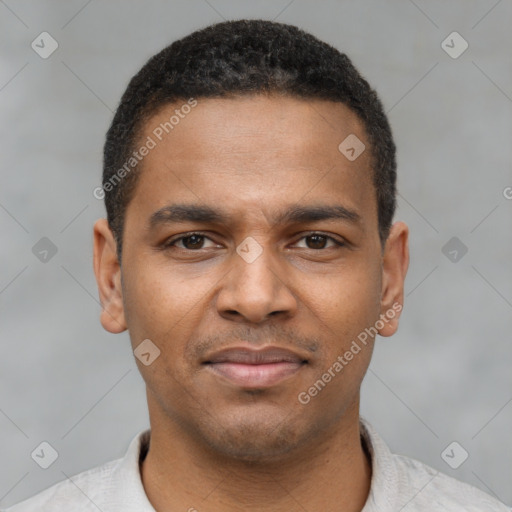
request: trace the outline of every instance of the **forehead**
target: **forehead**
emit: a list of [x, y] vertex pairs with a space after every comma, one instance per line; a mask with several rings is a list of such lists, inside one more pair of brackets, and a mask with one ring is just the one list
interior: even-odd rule
[[[141, 172], [133, 199], [127, 210], [126, 223], [131, 211], [136, 211], [138, 219], [149, 218], [155, 211], [173, 202], [209, 204], [232, 212], [240, 220], [265, 206], [270, 211], [280, 211], [283, 204], [318, 204], [322, 203], [339, 204], [352, 211], [368, 210], [368, 214], [376, 214], [375, 193], [371, 177], [371, 162], [369, 146], [363, 125], [356, 115], [343, 104], [320, 100], [306, 100], [279, 96], [245, 96], [231, 99], [197, 99], [195, 104], [186, 100], [165, 106], [146, 123], [139, 139], [141, 144], [151, 141], [152, 148], [139, 164], [137, 172]], [[367, 148], [353, 161], [338, 148], [349, 137], [350, 142], [354, 136]]]

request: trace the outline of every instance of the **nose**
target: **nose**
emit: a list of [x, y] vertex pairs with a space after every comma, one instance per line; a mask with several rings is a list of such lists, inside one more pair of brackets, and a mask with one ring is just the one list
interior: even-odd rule
[[270, 249], [266, 246], [261, 253], [255, 260], [245, 259], [238, 252], [232, 255], [233, 263], [231, 268], [224, 278], [217, 296], [216, 307], [221, 316], [232, 321], [247, 322], [258, 324], [278, 315], [284, 318], [288, 318], [294, 315], [297, 309], [297, 301], [287, 284], [285, 272]]

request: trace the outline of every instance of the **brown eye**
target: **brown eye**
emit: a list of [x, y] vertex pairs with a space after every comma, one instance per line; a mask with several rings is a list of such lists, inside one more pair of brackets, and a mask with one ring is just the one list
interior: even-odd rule
[[[342, 242], [337, 240], [330, 236], [319, 233], [315, 233], [308, 235], [301, 238], [300, 241], [305, 240], [305, 248], [309, 249], [318, 250], [326, 249], [331, 248], [337, 246], [342, 246], [346, 245]], [[329, 246], [327, 245], [330, 241], [333, 245]]]
[[186, 249], [201, 249], [204, 242], [205, 237], [201, 235], [194, 234], [189, 236], [181, 238], [183, 245]]
[[311, 243], [307, 244], [309, 248], [314, 249], [324, 249], [327, 242], [327, 237], [322, 235], [311, 235], [307, 237], [306, 238], [307, 240], [308, 238], [310, 242]]
[[205, 235], [200, 233], [191, 233], [184, 236], [179, 237], [164, 243], [163, 247], [166, 249], [171, 249], [177, 247], [178, 249], [185, 250], [193, 251], [197, 250], [204, 249], [205, 241], [210, 241], [212, 247], [215, 245], [211, 239]]

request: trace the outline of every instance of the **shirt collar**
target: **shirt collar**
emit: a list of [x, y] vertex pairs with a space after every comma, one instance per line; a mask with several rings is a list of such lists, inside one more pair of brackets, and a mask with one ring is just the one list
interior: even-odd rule
[[369, 495], [365, 504], [361, 512], [394, 512], [398, 510], [397, 503], [397, 486], [398, 474], [393, 455], [384, 441], [366, 419], [360, 418], [361, 439], [367, 450], [370, 456], [372, 469], [371, 485]]
[[[150, 428], [139, 433], [132, 440], [124, 457], [118, 461], [112, 472], [108, 487], [111, 492], [105, 496], [110, 512], [155, 512], [145, 492], [142, 482], [140, 467], [140, 463], [146, 455], [149, 448], [150, 434]], [[372, 472], [370, 492], [362, 512], [395, 512], [397, 503], [396, 483], [397, 479], [397, 471], [392, 454], [384, 441], [369, 423], [361, 417], [360, 424], [362, 442], [371, 459]]]
[[108, 508], [109, 512], [155, 512], [155, 511], [148, 499], [143, 486], [140, 469], [140, 463], [148, 451], [150, 438], [150, 428], [141, 432], [132, 440], [124, 457], [118, 461], [111, 474], [110, 481], [108, 487], [111, 493], [107, 493]]

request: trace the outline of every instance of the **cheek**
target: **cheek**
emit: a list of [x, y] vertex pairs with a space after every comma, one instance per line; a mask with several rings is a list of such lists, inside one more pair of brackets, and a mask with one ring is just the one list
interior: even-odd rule
[[207, 301], [216, 280], [208, 273], [193, 276], [157, 265], [151, 266], [147, 264], [142, 267], [131, 271], [125, 288], [126, 318], [133, 350], [145, 339], [151, 340], [160, 350], [159, 356], [151, 366], [144, 366], [140, 361], [136, 361], [143, 378], [153, 388], [158, 387], [160, 381], [172, 387], [176, 384], [175, 379], [181, 382], [186, 381], [191, 370], [185, 356], [187, 345], [191, 337], [207, 312]]
[[340, 276], [336, 279], [332, 278], [322, 286], [316, 287], [315, 305], [312, 309], [317, 316], [316, 321], [325, 343], [325, 352], [314, 368], [314, 378], [307, 383], [307, 388], [303, 390], [312, 401], [313, 406], [320, 416], [328, 403], [333, 418], [341, 415], [351, 403], [356, 401], [362, 381], [370, 363], [374, 344], [374, 335], [372, 329], [379, 317], [380, 307], [380, 274], [376, 271], [369, 272], [366, 266], [366, 272], [359, 277], [356, 272], [352, 272], [349, 277]]
[[[168, 292], [175, 288], [164, 282], [146, 268], [141, 268], [130, 272], [123, 289], [123, 298], [127, 325], [133, 350], [145, 339], [151, 340], [160, 350], [160, 363], [170, 348], [165, 341], [172, 334], [173, 327], [184, 314], [180, 309], [181, 303], [174, 294]], [[150, 367], [142, 366], [136, 361], [143, 375]]]
[[126, 313], [129, 330], [144, 328], [155, 333], [168, 331], [171, 327], [179, 322], [186, 323], [189, 316], [193, 316], [195, 309], [200, 307], [202, 298], [204, 298], [211, 286], [205, 279], [185, 277], [178, 271], [174, 270], [170, 271], [158, 265], [146, 265], [130, 271], [130, 278], [127, 282], [124, 290]]
[[381, 287], [381, 276], [379, 263], [377, 261], [370, 264], [363, 264], [348, 266], [320, 281], [310, 283], [311, 299], [314, 305], [311, 309], [321, 315], [321, 319], [330, 326], [334, 333], [340, 334], [339, 340], [347, 340], [347, 337], [354, 336], [371, 325], [379, 318]]
[[164, 269], [160, 268], [151, 269], [149, 265], [132, 271], [124, 289], [125, 313], [133, 351], [147, 338], [156, 346], [158, 356], [147, 365], [135, 355], [135, 360], [141, 375], [155, 397], [182, 396], [184, 383], [189, 373], [184, 364], [183, 355], [186, 343], [193, 329], [197, 313], [201, 308], [200, 296], [202, 290], [198, 287], [190, 286], [173, 271], [172, 275]]
[[349, 272], [344, 272], [324, 283], [316, 288], [316, 305], [312, 308], [320, 317], [317, 323], [325, 341], [325, 352], [314, 371], [318, 379], [332, 381], [322, 400], [332, 400], [336, 403], [344, 396], [355, 396], [370, 362], [374, 343], [374, 332], [372, 328], [379, 318], [380, 308], [380, 277], [378, 264], [373, 267], [365, 266], [365, 271], [357, 272], [357, 266], [352, 266]]

